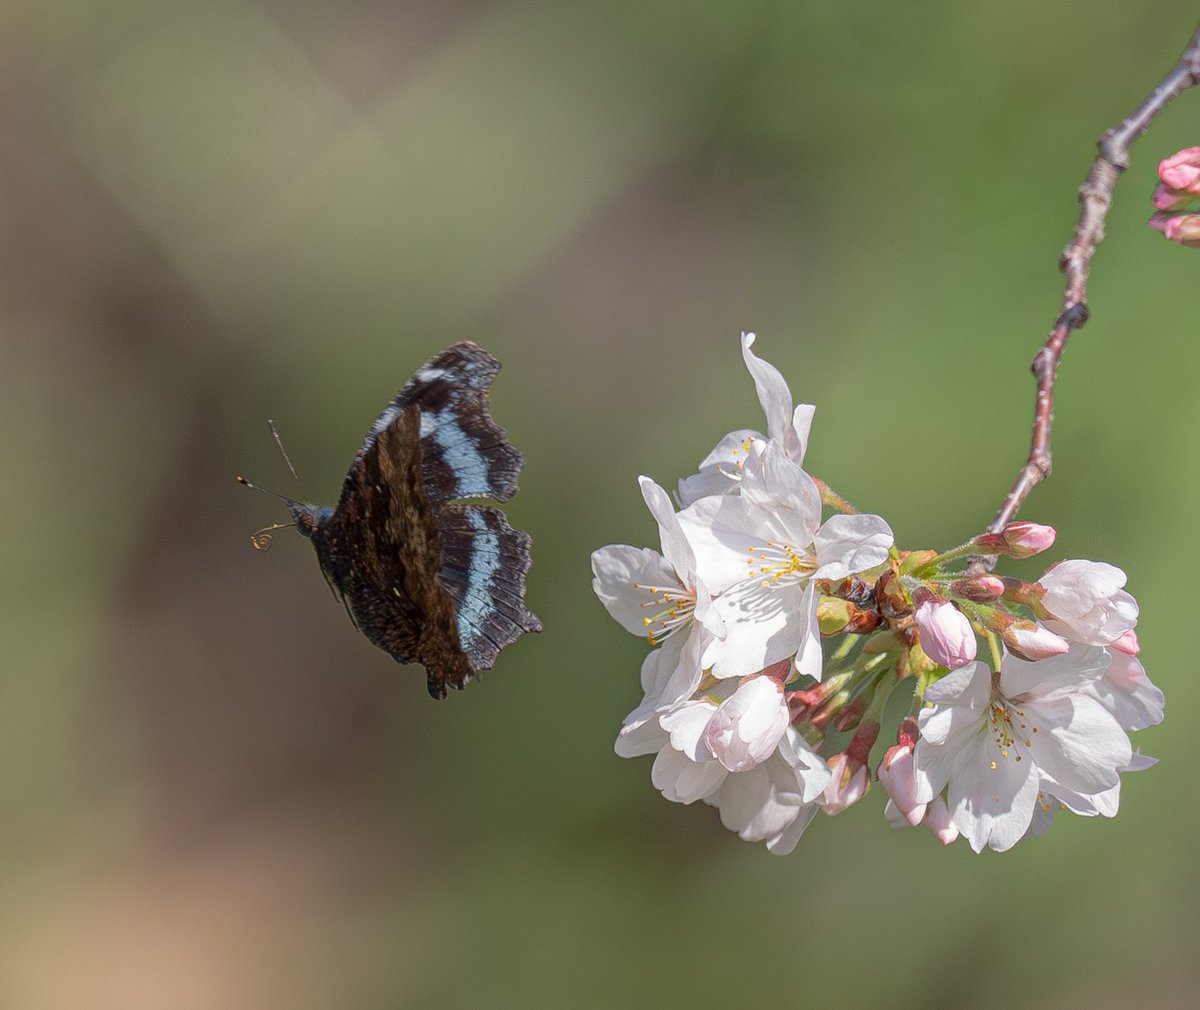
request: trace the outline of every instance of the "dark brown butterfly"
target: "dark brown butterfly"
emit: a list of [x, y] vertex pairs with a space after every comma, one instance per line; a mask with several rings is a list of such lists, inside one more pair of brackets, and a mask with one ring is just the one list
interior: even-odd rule
[[299, 532], [313, 542], [323, 574], [363, 635], [398, 661], [425, 665], [429, 694], [441, 700], [449, 687], [460, 689], [481, 670], [492, 668], [500, 649], [526, 632], [542, 631], [541, 622], [524, 606], [525, 577], [530, 565], [530, 535], [511, 528], [502, 510], [488, 505], [455, 503], [459, 499], [487, 498], [505, 502], [516, 493], [518, 474], [524, 460], [489, 414], [486, 393], [501, 364], [471, 341], [453, 344], [420, 368], [379, 416], [351, 465], [336, 509], [285, 499]]

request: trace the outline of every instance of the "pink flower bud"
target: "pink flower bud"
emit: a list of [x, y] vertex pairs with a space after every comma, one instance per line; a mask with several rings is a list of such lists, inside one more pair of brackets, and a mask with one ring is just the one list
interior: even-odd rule
[[960, 669], [974, 660], [977, 646], [975, 634], [968, 619], [952, 604], [940, 597], [935, 596], [926, 589], [921, 588], [913, 595], [917, 605], [914, 616], [920, 635], [920, 643], [927, 656], [935, 662], [951, 670]]
[[1009, 556], [1016, 558], [1028, 557], [1046, 550], [1054, 544], [1056, 537], [1056, 530], [1051, 526], [1029, 522], [1015, 522], [1008, 525], [1000, 532], [1009, 546]]
[[1109, 646], [1114, 650], [1130, 656], [1137, 656], [1140, 651], [1140, 644], [1137, 637], [1136, 631], [1130, 629]]
[[1200, 247], [1200, 214], [1194, 213], [1172, 214], [1156, 213], [1149, 220], [1150, 225], [1163, 233], [1167, 239], [1187, 247], [1193, 248]]
[[870, 776], [866, 766], [851, 758], [844, 752], [833, 756], [828, 762], [832, 777], [823, 795], [822, 806], [826, 813], [832, 815], [839, 813], [859, 800], [866, 794], [870, 786]]
[[1045, 659], [1068, 652], [1070, 648], [1068, 641], [1034, 622], [1022, 619], [1013, 621], [1002, 632], [1003, 641], [1010, 651], [1022, 659], [1033, 661]]
[[1194, 147], [1181, 150], [1159, 163], [1159, 175], [1165, 185], [1177, 190], [1190, 190], [1200, 194], [1200, 147]]
[[743, 681], [736, 691], [717, 708], [704, 730], [704, 741], [715, 758], [730, 772], [746, 771], [762, 763], [775, 751], [788, 726], [790, 715], [781, 684], [768, 676], [753, 676]]
[[928, 804], [916, 802], [916, 782], [912, 748], [907, 745], [898, 744], [887, 751], [878, 769], [878, 777], [881, 784], [888, 793], [896, 807], [910, 825], [917, 826], [925, 817]]
[[1161, 183], [1155, 190], [1152, 197], [1152, 201], [1156, 209], [1160, 211], [1174, 211], [1183, 210], [1196, 198], [1196, 194], [1190, 192], [1173, 189]]
[[982, 534], [973, 541], [974, 546], [980, 553], [1018, 558], [1028, 557], [1041, 552], [1053, 545], [1057, 533], [1051, 526], [1027, 522], [1015, 522], [1007, 524], [1000, 532]]
[[959, 832], [953, 821], [949, 810], [942, 796], [937, 796], [928, 806], [928, 811], [924, 822], [930, 830], [943, 845], [949, 845], [958, 838]]
[[1004, 580], [994, 575], [984, 574], [957, 581], [952, 586], [952, 592], [956, 595], [975, 602], [990, 602], [1000, 597], [1005, 591], [1005, 584]]

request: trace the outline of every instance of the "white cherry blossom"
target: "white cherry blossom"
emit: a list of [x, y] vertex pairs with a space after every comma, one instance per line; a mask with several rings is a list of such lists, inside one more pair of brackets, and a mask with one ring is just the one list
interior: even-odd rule
[[1112, 714], [1085, 690], [1109, 667], [1109, 654], [1100, 648], [1076, 646], [1067, 654], [1031, 663], [1007, 654], [996, 677], [983, 662], [952, 672], [925, 690], [925, 701], [931, 705], [919, 714], [920, 737], [915, 748], [916, 802], [929, 803], [944, 790], [953, 823], [978, 853], [986, 846], [1002, 852], [1024, 837], [1032, 821], [1039, 791], [1097, 802], [1118, 785], [1120, 771], [1129, 766], [1132, 753], [1128, 737]]
[[748, 771], [726, 775], [718, 791], [706, 798], [706, 802], [719, 807], [723, 825], [748, 841], [764, 841], [769, 851], [777, 855], [786, 855], [793, 851], [801, 836], [820, 808], [819, 801], [831, 777], [825, 762], [808, 746], [794, 729], [788, 727], [775, 752], [763, 763]]
[[872, 515], [835, 515], [822, 524], [820, 495], [811, 477], [774, 441], [754, 448], [744, 468], [740, 495], [704, 497], [679, 513], [679, 521], [695, 552], [697, 570], [716, 597], [712, 605], [723, 621], [724, 636], [710, 642], [703, 661], [718, 678], [743, 676], [794, 656], [797, 671], [819, 680], [822, 672], [815, 579], [839, 579], [883, 564], [893, 541], [891, 530], [880, 517]]

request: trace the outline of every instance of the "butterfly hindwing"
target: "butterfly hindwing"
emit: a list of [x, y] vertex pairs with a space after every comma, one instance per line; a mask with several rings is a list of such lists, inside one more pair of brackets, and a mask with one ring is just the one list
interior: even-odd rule
[[531, 563], [528, 534], [512, 529], [502, 511], [493, 507], [473, 505], [451, 505], [443, 509], [439, 516], [443, 560], [438, 579], [455, 601], [459, 642], [475, 669], [492, 668], [499, 650], [525, 632], [542, 630], [541, 623], [524, 605], [525, 577]]

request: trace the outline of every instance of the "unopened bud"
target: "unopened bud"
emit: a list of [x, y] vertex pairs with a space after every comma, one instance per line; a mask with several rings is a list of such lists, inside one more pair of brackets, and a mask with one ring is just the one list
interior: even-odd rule
[[958, 829], [953, 822], [951, 814], [944, 799], [939, 795], [928, 804], [925, 823], [930, 830], [943, 845], [949, 845], [959, 837]]
[[832, 815], [839, 813], [865, 796], [870, 787], [870, 776], [866, 766], [852, 762], [844, 752], [829, 758], [828, 766], [833, 776], [826, 788], [822, 800], [822, 807], [825, 813]]
[[849, 623], [852, 615], [857, 610], [847, 601], [832, 597], [823, 597], [817, 608], [817, 616], [820, 633], [827, 636], [837, 634], [843, 631]]
[[867, 709], [870, 699], [868, 692], [863, 692], [851, 700], [837, 715], [833, 721], [833, 728], [838, 732], [845, 732], [857, 728]]
[[1008, 523], [1000, 532], [982, 534], [974, 539], [973, 546], [978, 553], [990, 555], [1002, 555], [1014, 558], [1025, 558], [1041, 552], [1053, 545], [1057, 532], [1050, 526], [1027, 522]]
[[926, 655], [935, 662], [951, 670], [959, 669], [974, 661], [977, 646], [975, 634], [970, 622], [953, 604], [922, 587], [913, 594], [916, 605], [914, 616], [920, 635], [921, 645]]
[[893, 572], [889, 570], [883, 573], [876, 582], [875, 593], [880, 612], [889, 619], [895, 619], [907, 616], [913, 609], [907, 593], [900, 581]]
[[861, 725], [844, 752], [835, 755], [827, 761], [832, 776], [822, 799], [822, 807], [828, 815], [837, 814], [863, 797], [870, 788], [871, 778], [866, 763], [872, 746], [877, 738], [879, 730], [879, 723], [868, 718]]
[[878, 779], [891, 798], [898, 811], [910, 825], [917, 826], [925, 817], [927, 805], [916, 801], [916, 781], [912, 746], [905, 744], [898, 744], [887, 751], [878, 768]]
[[1194, 213], [1168, 214], [1155, 213], [1149, 220], [1150, 225], [1161, 232], [1169, 240], [1190, 248], [1200, 247], [1200, 214]]
[[951, 590], [953, 594], [974, 602], [990, 602], [1000, 597], [1005, 591], [1005, 585], [1004, 580], [994, 575], [984, 574], [957, 581], [952, 585]]
[[1200, 147], [1191, 147], [1180, 151], [1159, 163], [1159, 175], [1165, 185], [1176, 190], [1189, 190], [1200, 195]]
[[1003, 641], [1010, 651], [1019, 657], [1031, 661], [1036, 661], [1067, 653], [1070, 647], [1066, 639], [1031, 621], [1018, 618], [1002, 630]]
[[1177, 190], [1161, 183], [1155, 190], [1152, 197], [1152, 201], [1156, 209], [1160, 211], [1176, 211], [1185, 209], [1196, 198], [1196, 194], [1186, 191]]

